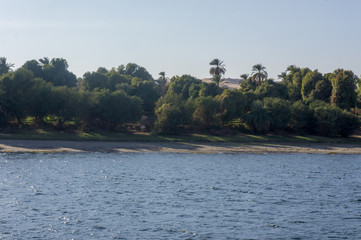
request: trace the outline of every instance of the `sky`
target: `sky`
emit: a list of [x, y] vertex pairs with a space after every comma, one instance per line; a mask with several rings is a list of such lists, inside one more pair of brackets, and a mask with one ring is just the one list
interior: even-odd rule
[[253, 65], [260, 63], [266, 67], [270, 78], [275, 78], [290, 65], [317, 69], [323, 73], [331, 72], [338, 68], [351, 70], [360, 77], [361, 71], [361, 0], [190, 0], [24, 0], [0, 1], [0, 56], [6, 57], [9, 63], [14, 63], [16, 68], [20, 67], [28, 60], [46, 57], [67, 59], [69, 69], [79, 77], [88, 71], [96, 71], [98, 67], [104, 67], [108, 69], [132, 62], [144, 67], [157, 79], [159, 72], [164, 71], [168, 77], [178, 75], [189, 74], [199, 78], [209, 77], [209, 62], [215, 58], [222, 60], [227, 67], [225, 77], [236, 78], [245, 73], [250, 74]]

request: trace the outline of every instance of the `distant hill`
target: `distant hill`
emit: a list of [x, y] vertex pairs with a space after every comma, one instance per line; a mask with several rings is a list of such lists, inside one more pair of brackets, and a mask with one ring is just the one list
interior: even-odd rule
[[[244, 79], [234, 78], [224, 78], [221, 84], [220, 85], [221, 88], [232, 89], [236, 89], [240, 88], [240, 83], [244, 81]], [[204, 78], [200, 80], [208, 83], [212, 83], [212, 78]]]

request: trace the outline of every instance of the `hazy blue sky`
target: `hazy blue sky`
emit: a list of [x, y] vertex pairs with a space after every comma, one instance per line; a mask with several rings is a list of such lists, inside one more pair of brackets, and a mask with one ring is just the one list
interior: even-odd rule
[[15, 63], [15, 68], [19, 67], [27, 60], [45, 57], [61, 57], [67, 60], [70, 68], [77, 76], [81, 76], [87, 71], [94, 71], [101, 66], [109, 68], [130, 62], [134, 62], [147, 68], [154, 77], [158, 77], [158, 72], [165, 71], [168, 76], [190, 74], [200, 78], [209, 76], [209, 62], [216, 57], [223, 60], [226, 65], [226, 77], [237, 77], [241, 74], [250, 72], [253, 64], [260, 63], [266, 66], [270, 76], [274, 78], [292, 64], [302, 67], [308, 67], [324, 72], [330, 72], [339, 67], [352, 70], [359, 76], [361, 72], [361, 0], [217, 0], [99, 0], [19, 0], [1, 1], [0, 16], [0, 56], [8, 57], [8, 62]]

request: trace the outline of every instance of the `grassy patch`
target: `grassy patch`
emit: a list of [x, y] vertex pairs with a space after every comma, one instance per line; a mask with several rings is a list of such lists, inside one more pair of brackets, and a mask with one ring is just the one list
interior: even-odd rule
[[186, 133], [178, 135], [167, 135], [161, 134], [157, 135], [148, 133], [123, 133], [102, 131], [80, 132], [75, 131], [71, 132], [66, 132], [42, 129], [23, 130], [16, 130], [10, 133], [0, 133], [0, 139], [46, 140], [85, 141], [132, 141], [155, 142], [223, 142], [246, 143], [361, 143], [361, 139], [360, 135], [355, 135], [348, 138], [331, 138], [318, 136], [304, 135], [275, 135], [269, 134], [265, 135], [245, 134], [239, 134], [231, 136], [221, 136], [199, 133]]

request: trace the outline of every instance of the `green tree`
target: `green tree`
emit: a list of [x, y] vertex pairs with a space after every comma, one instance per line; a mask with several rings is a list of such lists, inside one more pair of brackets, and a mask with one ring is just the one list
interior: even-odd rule
[[222, 75], [224, 75], [226, 71], [225, 67], [224, 62], [218, 59], [214, 59], [209, 63], [212, 67], [211, 67], [209, 72], [213, 77], [213, 79], [212, 79], [219, 88], [220, 82], [221, 84]]
[[165, 72], [160, 72], [159, 75], [159, 77], [156, 81], [161, 94], [162, 95], [164, 95], [166, 91], [167, 87], [168, 80], [165, 74]]
[[291, 107], [291, 111], [290, 128], [297, 132], [302, 133], [314, 133], [315, 129], [315, 121], [316, 121], [313, 116], [313, 112], [309, 110], [309, 107], [301, 100], [298, 101], [293, 103]]
[[302, 80], [302, 86], [301, 91], [302, 99], [305, 101], [309, 99], [311, 94], [312, 94], [316, 87], [316, 84], [321, 81], [323, 80], [323, 78], [322, 74], [317, 71], [319, 70], [315, 70], [311, 72], [308, 72]]
[[50, 59], [48, 57], [44, 57], [40, 59], [39, 60], [40, 64], [42, 67], [46, 67], [45, 66], [50, 64]]
[[340, 108], [349, 110], [354, 107], [355, 107], [357, 99], [356, 92], [356, 86], [358, 78], [352, 71], [348, 71], [341, 69], [337, 69], [331, 74], [330, 78], [332, 85], [332, 89], [331, 104], [340, 107]]
[[109, 71], [104, 67], [99, 67], [96, 72], [101, 74], [105, 74], [104, 75], [108, 73]]
[[334, 105], [332, 106], [322, 101], [316, 101], [310, 104], [310, 109], [313, 113], [315, 119], [316, 124], [315, 129], [318, 134], [326, 136], [341, 136], [346, 137], [352, 134], [355, 130], [360, 128], [361, 125], [360, 120], [358, 117]]
[[328, 79], [324, 79], [322, 80], [317, 82], [317, 83], [314, 90], [313, 90], [309, 96], [310, 96], [310, 99], [315, 100], [319, 100], [330, 103], [330, 98], [332, 91], [332, 87], [331, 83]]
[[164, 97], [159, 99], [156, 105], [155, 115], [156, 113], [155, 131], [161, 133], [178, 133], [183, 127], [191, 122], [191, 118], [192, 114], [191, 111], [187, 111], [186, 104], [182, 94], [175, 94], [168, 92]]
[[81, 83], [83, 89], [86, 90], [92, 91], [97, 88], [100, 89], [104, 89], [108, 88], [108, 77], [102, 73], [96, 72], [87, 72], [83, 75], [83, 79]]
[[288, 92], [289, 99], [294, 102], [295, 102], [302, 99], [301, 88], [302, 90], [302, 80], [306, 75], [307, 73], [311, 71], [309, 68], [299, 68], [293, 65], [292, 65], [287, 68], [287, 74], [282, 81], [282, 83], [286, 85]]
[[242, 118], [243, 115], [246, 111], [247, 103], [247, 99], [246, 97], [241, 91], [237, 90], [229, 90], [227, 89], [220, 95], [218, 97], [220, 104], [220, 117], [223, 123], [230, 122], [234, 120]]
[[203, 82], [200, 84], [199, 93], [198, 91], [199, 96], [210, 96], [215, 97], [218, 93], [218, 88], [216, 84], [214, 83], [209, 83]]
[[124, 73], [126, 75], [131, 75], [132, 77], [136, 77], [140, 78], [144, 80], [153, 80], [153, 78], [151, 75], [145, 68], [138, 65], [134, 63], [128, 63], [125, 68]]
[[14, 66], [14, 65], [15, 64], [7, 63], [7, 58], [3, 57], [0, 57], [0, 77], [3, 74], [10, 72]]
[[252, 106], [251, 111], [244, 115], [244, 120], [247, 125], [256, 132], [261, 133], [263, 133], [269, 130], [271, 125], [271, 118], [269, 115], [268, 111], [264, 107], [262, 102], [258, 100], [253, 102]]
[[275, 130], [284, 130], [287, 128], [290, 121], [291, 116], [290, 103], [286, 100], [279, 98], [265, 98], [264, 101], [264, 107], [267, 111], [270, 119], [270, 129]]
[[87, 130], [89, 129], [93, 129], [97, 127], [97, 107], [99, 106], [99, 102], [98, 91], [94, 91], [90, 92], [91, 91], [81, 90], [83, 91], [78, 91], [78, 95], [77, 102], [73, 103], [75, 106], [75, 120], [77, 125], [81, 131]]
[[66, 128], [65, 123], [69, 121], [75, 120], [77, 114], [78, 92], [75, 88], [69, 88], [65, 86], [56, 86], [51, 89], [51, 97], [47, 103], [50, 110], [50, 114], [56, 117], [57, 121], [57, 128], [62, 129]]
[[106, 75], [108, 79], [107, 88], [111, 90], [112, 91], [114, 91], [118, 89], [123, 89], [129, 96], [131, 81], [132, 77], [129, 75], [127, 75], [121, 74], [114, 70], [110, 70]]
[[193, 121], [195, 125], [200, 127], [202, 129], [208, 129], [215, 126], [219, 125], [218, 111], [219, 107], [219, 102], [214, 98], [210, 96], [206, 96], [208, 97], [200, 97], [195, 100], [195, 109], [193, 113]]
[[50, 82], [55, 86], [60, 86], [75, 87], [77, 83], [77, 81], [76, 76], [72, 73], [68, 71], [68, 64], [66, 60], [61, 58], [54, 58], [49, 62], [51, 63], [47, 63], [49, 59], [45, 60], [38, 60], [44, 62], [42, 67], [43, 71], [43, 76], [44, 80]]
[[52, 90], [53, 86], [52, 84], [47, 82], [41, 78], [35, 78], [33, 81], [34, 83], [27, 93], [29, 95], [28, 100], [29, 98], [27, 115], [35, 117], [35, 123], [40, 126], [44, 124], [44, 118], [51, 113], [52, 109], [50, 109], [51, 104], [49, 104], [52, 100]]
[[268, 74], [265, 67], [261, 64], [257, 64], [252, 67], [252, 71], [251, 76], [252, 76], [254, 81], [260, 83], [262, 81], [266, 80], [268, 76]]
[[357, 107], [360, 108], [361, 106], [361, 78], [359, 78], [357, 82], [358, 86], [357, 91], [356, 89], [357, 97]]
[[30, 90], [34, 85], [34, 81], [33, 76], [31, 72], [22, 68], [20, 68], [15, 71], [5, 74], [0, 78], [0, 86], [2, 95], [1, 98], [1, 104], [2, 110], [6, 112], [9, 117], [15, 118], [20, 126], [21, 126], [24, 118], [29, 110], [30, 96]]
[[103, 89], [98, 91], [96, 96], [97, 100], [96, 101], [95, 116], [98, 122], [101, 127], [107, 130], [115, 130], [119, 127], [124, 123], [128, 123], [135, 122], [141, 118], [142, 112], [142, 100], [135, 96], [129, 96], [123, 91], [119, 90], [112, 92], [106, 89]]
[[241, 82], [240, 86], [240, 90], [244, 93], [254, 93], [254, 92], [257, 88], [257, 84], [250, 78], [249, 77], [246, 81], [242, 82]]
[[241, 77], [240, 78], [245, 81], [248, 79], [249, 75], [250, 74], [243, 74], [239, 76]]
[[36, 59], [32, 60], [26, 61], [22, 67], [32, 72], [35, 78], [43, 78], [44, 76], [43, 71], [41, 65]]
[[142, 99], [142, 104], [144, 112], [148, 115], [153, 115], [154, 113], [155, 102], [159, 99], [160, 95], [159, 88], [158, 90], [157, 86], [154, 81], [145, 81], [140, 78], [136, 77], [132, 79], [131, 90], [131, 94], [129, 95], [140, 97], [138, 98]]
[[192, 83], [194, 85], [201, 85], [202, 81], [198, 79], [189, 75], [181, 75], [183, 76], [178, 76], [171, 78], [171, 82], [169, 85], [167, 94], [181, 94], [182, 98], [186, 101], [191, 95], [194, 97], [198, 97], [198, 92], [195, 96], [194, 90], [195, 88], [196, 87], [191, 87]]
[[283, 84], [277, 83], [270, 79], [263, 81], [256, 89], [254, 93], [255, 93], [260, 100], [267, 97], [277, 97], [285, 99], [287, 99], [288, 95], [286, 86]]

